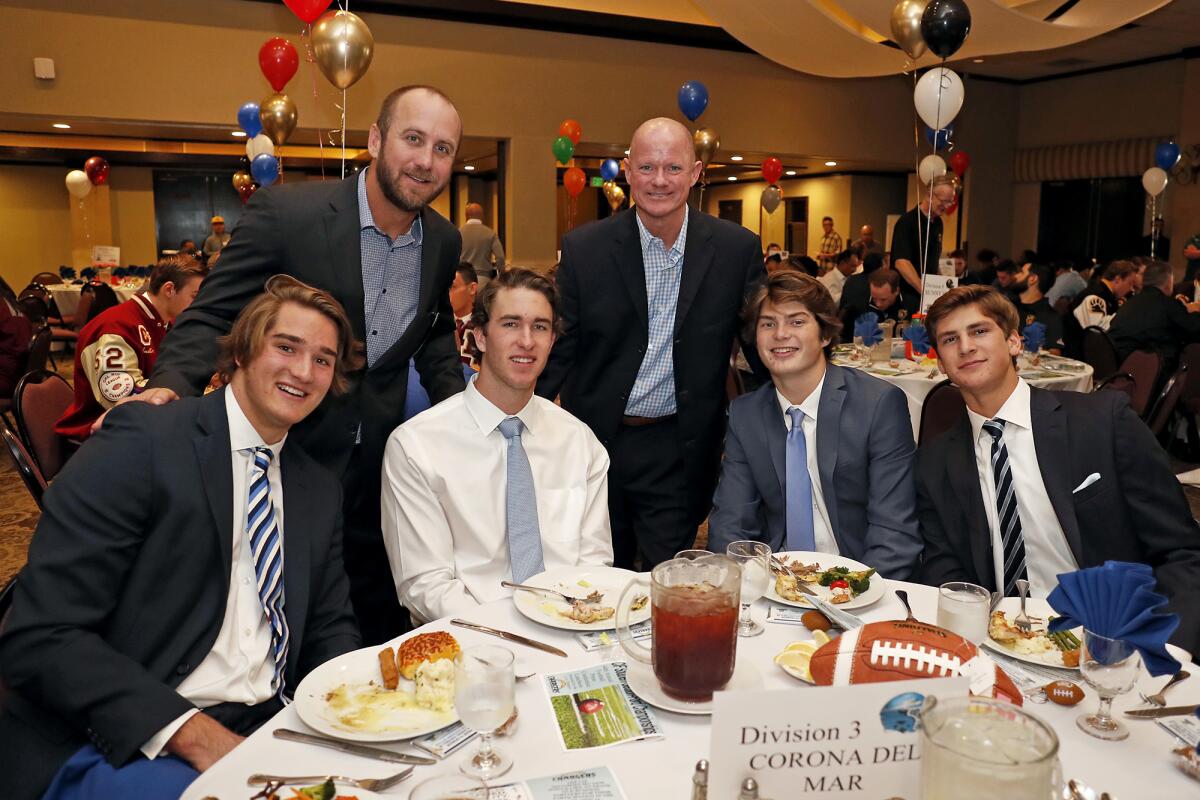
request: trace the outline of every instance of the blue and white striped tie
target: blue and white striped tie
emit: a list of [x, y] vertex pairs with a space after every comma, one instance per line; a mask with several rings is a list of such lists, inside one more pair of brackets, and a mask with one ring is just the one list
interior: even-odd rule
[[1005, 596], [1012, 596], [1018, 579], [1027, 578], [1026, 554], [1018, 505], [1008, 452], [1003, 439], [1005, 419], [989, 419], [983, 423], [983, 428], [992, 438], [991, 461], [995, 487], [999, 529], [1001, 533], [1003, 559], [1003, 591]]
[[545, 571], [534, 483], [530, 465], [521, 438], [523, 423], [518, 417], [508, 417], [499, 423], [498, 428], [507, 441], [506, 510], [506, 525], [511, 569], [514, 582], [522, 583], [530, 577]]
[[273, 455], [269, 448], [261, 446], [252, 449], [253, 467], [248, 495], [248, 508], [246, 525], [256, 574], [258, 594], [270, 629], [274, 670], [272, 688], [282, 699], [284, 687], [284, 672], [289, 648], [289, 632], [284, 612], [283, 551], [279, 527], [271, 497], [268, 471]]

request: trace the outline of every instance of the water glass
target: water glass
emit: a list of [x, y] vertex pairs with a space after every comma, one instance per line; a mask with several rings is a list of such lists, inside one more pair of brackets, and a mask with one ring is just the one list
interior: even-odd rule
[[479, 779], [465, 775], [439, 775], [430, 778], [413, 787], [408, 800], [487, 800], [491, 793], [486, 783]]
[[752, 637], [762, 634], [765, 629], [763, 625], [753, 620], [750, 611], [751, 604], [766, 593], [770, 579], [770, 569], [769, 560], [772, 554], [771, 548], [765, 543], [749, 540], [731, 542], [727, 547], [726, 554], [741, 565], [741, 590], [740, 594], [741, 614], [738, 626], [738, 635], [742, 637]]
[[1097, 713], [1080, 715], [1076, 721], [1079, 728], [1093, 737], [1108, 740], [1123, 740], [1129, 736], [1129, 731], [1123, 724], [1111, 716], [1111, 705], [1113, 698], [1132, 689], [1137, 680], [1140, 655], [1134, 647], [1125, 641], [1108, 638], [1084, 629], [1079, 667], [1084, 678], [1100, 697], [1100, 705]]
[[704, 549], [688, 549], [686, 550], [682, 550], [675, 554], [674, 558], [678, 559], [693, 560], [713, 554], [709, 551]]
[[494, 748], [492, 740], [494, 731], [500, 727], [513, 715], [515, 694], [514, 655], [508, 648], [492, 645], [478, 645], [464, 650], [455, 667], [455, 708], [463, 724], [481, 735], [477, 754], [461, 766], [461, 771], [467, 775], [487, 781], [508, 771], [512, 766], [512, 759]]
[[987, 638], [989, 623], [990, 593], [984, 587], [964, 582], [949, 582], [941, 585], [939, 592], [937, 614], [937, 625], [958, 634], [978, 646]]

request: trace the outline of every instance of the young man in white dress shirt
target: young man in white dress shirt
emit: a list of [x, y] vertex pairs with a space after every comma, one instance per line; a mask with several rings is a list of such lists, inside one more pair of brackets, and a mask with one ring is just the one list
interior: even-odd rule
[[479, 373], [464, 390], [398, 427], [388, 440], [383, 468], [382, 518], [384, 539], [400, 602], [422, 621], [465, 612], [478, 605], [510, 595], [501, 580], [523, 581], [547, 568], [611, 564], [613, 556], [607, 502], [608, 456], [590, 428], [553, 403], [533, 394], [556, 336], [559, 319], [556, 288], [547, 278], [527, 269], [515, 269], [500, 274], [478, 293], [473, 319], [477, 347], [482, 353]]

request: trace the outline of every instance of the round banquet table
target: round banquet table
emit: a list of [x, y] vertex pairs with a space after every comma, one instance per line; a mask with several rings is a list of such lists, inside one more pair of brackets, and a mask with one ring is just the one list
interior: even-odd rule
[[[613, 770], [630, 800], [667, 798], [685, 800], [690, 796], [692, 774], [697, 760], [708, 757], [710, 718], [654, 710], [664, 736], [591, 751], [565, 752], [556, 736], [553, 717], [538, 675], [517, 683], [516, 700], [520, 715], [514, 734], [496, 739], [496, 744], [514, 758], [514, 767], [500, 783], [607, 765]], [[1151, 796], [1177, 798], [1198, 796], [1200, 786], [1173, 766], [1171, 750], [1181, 743], [1151, 720], [1123, 719], [1131, 733], [1123, 742], [1106, 742], [1088, 736], [1076, 728], [1075, 718], [1084, 711], [1095, 711], [1098, 696], [1080, 679], [1088, 697], [1073, 708], [1026, 703], [1027, 708], [1057, 731], [1064, 778], [1074, 778], [1126, 800]], [[248, 797], [258, 789], [247, 789], [247, 777], [254, 773], [286, 775], [335, 774], [358, 778], [383, 777], [399, 771], [404, 766], [272, 738], [271, 731], [280, 727], [308, 730], [290, 705], [196, 780], [182, 796], [197, 800], [210, 796], [230, 800]], [[586, 653], [571, 632], [541, 626], [521, 615], [509, 600], [501, 600], [461, 616], [474, 622], [516, 633], [559, 647], [570, 655], [564, 658], [449, 624], [448, 617], [425, 625], [419, 631], [448, 630], [465, 646], [500, 643], [517, 653], [517, 672], [559, 672], [627, 658], [619, 646]], [[787, 675], [771, 661], [789, 642], [812, 637], [802, 626], [767, 623], [764, 635], [738, 641], [739, 670], [748, 662], [761, 674], [763, 688], [795, 692], [796, 701], [813, 688]], [[436, 765], [415, 767], [413, 776], [387, 792], [388, 797], [405, 798], [415, 785], [438, 773], [454, 773], [475, 751], [476, 741], [468, 742]], [[936, 588], [889, 580], [889, 589], [906, 588], [916, 617], [928, 621], [936, 619]], [[890, 589], [881, 600], [859, 613], [866, 621], [904, 619], [904, 608]], [[1171, 690], [1169, 705], [1200, 704], [1200, 681], [1188, 681]], [[1168, 678], [1152, 678], [1141, 668], [1138, 688], [1148, 694], [1158, 690]], [[1114, 714], [1142, 704], [1135, 691], [1115, 699]], [[771, 601], [761, 599], [753, 606], [755, 618], [763, 621]], [[339, 785], [339, 793], [367, 798], [383, 796]], [[378, 745], [405, 752], [422, 752], [403, 743]], [[374, 661], [378, 648], [371, 647], [364, 656]], [[1190, 663], [1185, 666], [1195, 674], [1197, 667]]]
[[[82, 286], [73, 284], [55, 284], [47, 287], [60, 313], [65, 316], [70, 316], [74, 315], [80, 300]], [[114, 290], [121, 301], [127, 301], [142, 288], [140, 287], [113, 286]]]

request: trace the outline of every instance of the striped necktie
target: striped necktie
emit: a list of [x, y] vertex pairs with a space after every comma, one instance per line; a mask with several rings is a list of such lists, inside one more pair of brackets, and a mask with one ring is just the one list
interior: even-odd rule
[[807, 444], [802, 425], [805, 414], [799, 407], [792, 406], [787, 410], [791, 420], [791, 427], [787, 435], [785, 447], [785, 482], [786, 546], [789, 551], [815, 551], [815, 540], [811, 475], [808, 469]]
[[510, 563], [514, 582], [522, 583], [530, 577], [545, 571], [538, 518], [534, 482], [527, 455], [523, 447], [521, 435], [524, 425], [518, 417], [508, 417], [500, 422], [498, 428], [507, 441], [506, 522]]
[[1003, 440], [1005, 420], [991, 419], [983, 422], [983, 429], [992, 437], [991, 460], [993, 478], [995, 487], [999, 529], [1001, 533], [1003, 556], [1003, 591], [1005, 596], [1011, 596], [1015, 590], [1016, 581], [1027, 577], [1026, 553], [1008, 452]]
[[270, 629], [274, 671], [272, 687], [276, 694], [283, 697], [284, 683], [283, 677], [289, 646], [289, 631], [284, 612], [283, 552], [280, 530], [271, 497], [268, 471], [273, 455], [269, 447], [260, 446], [252, 449], [253, 465], [248, 496], [246, 531], [249, 538], [256, 576], [257, 590]]

